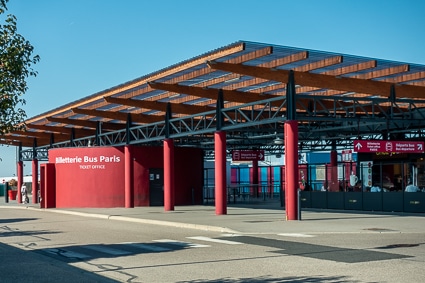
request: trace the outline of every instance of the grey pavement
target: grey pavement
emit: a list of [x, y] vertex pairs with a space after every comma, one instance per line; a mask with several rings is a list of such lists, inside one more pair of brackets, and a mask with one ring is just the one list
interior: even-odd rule
[[0, 201], [0, 208], [29, 209], [41, 210], [50, 213], [58, 213], [71, 214], [89, 217], [148, 224], [231, 233], [258, 234], [297, 233], [373, 233], [380, 232], [413, 233], [425, 233], [425, 225], [418, 225], [418, 221], [423, 224], [425, 213], [393, 213], [356, 211], [348, 210], [343, 211], [331, 210], [310, 209], [301, 211], [301, 220], [295, 220], [287, 221], [285, 211], [280, 205], [280, 202], [267, 202], [259, 201], [248, 204], [228, 204], [226, 215], [216, 215], [214, 205], [176, 206], [173, 211], [164, 211], [164, 207], [107, 208], [77, 208], [55, 209], [41, 209], [38, 204], [20, 204], [13, 200], [6, 204], [3, 197]]
[[[40, 209], [39, 204], [20, 204], [13, 200], [6, 204], [3, 196], [0, 201], [0, 209], [21, 209], [42, 211], [48, 213], [58, 213], [71, 214], [114, 221], [126, 221], [135, 223], [159, 225], [189, 229], [197, 229], [227, 233], [244, 234], [287, 234], [300, 235], [304, 234], [347, 233], [418, 233], [422, 236], [425, 231], [424, 214], [371, 212], [353, 211], [315, 210], [311, 209], [302, 211], [301, 220], [285, 221], [285, 212], [278, 202], [265, 202], [259, 201], [244, 205], [228, 204], [226, 215], [216, 215], [214, 205], [178, 206], [172, 211], [164, 211], [163, 207], [107, 208]], [[0, 268], [2, 282], [118, 282], [80, 269], [37, 253], [29, 253], [14, 247], [6, 245], [0, 242], [1, 263]]]

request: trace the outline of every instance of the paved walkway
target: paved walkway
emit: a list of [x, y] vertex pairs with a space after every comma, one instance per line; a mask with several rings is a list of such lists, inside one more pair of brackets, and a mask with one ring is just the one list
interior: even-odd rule
[[[285, 221], [285, 212], [278, 202], [268, 203], [258, 202], [246, 205], [228, 204], [226, 215], [216, 215], [214, 206], [210, 205], [182, 206], [176, 206], [174, 211], [164, 211], [163, 207], [108, 208], [78, 208], [56, 209], [40, 209], [50, 213], [61, 213], [70, 214], [121, 221], [126, 221], [176, 227], [234, 233], [260, 234], [293, 233], [364, 233], [380, 231], [395, 231], [401, 233], [425, 233], [425, 225], [417, 225], [424, 220], [425, 214], [368, 212], [360, 211], [340, 211], [309, 209], [301, 212], [301, 221]], [[4, 196], [0, 201], [0, 208], [31, 209], [40, 210], [39, 204], [18, 204], [14, 199], [5, 204]]]
[[[303, 236], [303, 234], [348, 233], [397, 233], [414, 233], [422, 236], [425, 232], [424, 218], [425, 214], [389, 213], [382, 213], [351, 211], [310, 210], [302, 211], [302, 220], [296, 221], [285, 221], [285, 212], [279, 203], [267, 203], [259, 202], [248, 205], [241, 205], [229, 204], [226, 215], [216, 215], [214, 206], [209, 205], [201, 206], [176, 206], [174, 211], [165, 212], [163, 207], [109, 208], [41, 209], [38, 204], [20, 204], [12, 200], [7, 204], [2, 196], [0, 203], [0, 209], [15, 209], [40, 210], [49, 213], [59, 213], [80, 215], [84, 217], [91, 217], [105, 219], [112, 221], [125, 221], [194, 229], [207, 230], [228, 233], [244, 234], [245, 236], [259, 234], [287, 234], [291, 236]], [[62, 282], [66, 283], [77, 282], [117, 282], [117, 281], [78, 269], [68, 264], [37, 253], [29, 253], [11, 246], [0, 243], [0, 254], [7, 259], [0, 264], [1, 282]], [[411, 282], [418, 282], [416, 272], [410, 272], [405, 280]], [[418, 261], [409, 264], [414, 270], [420, 268], [422, 262]], [[377, 279], [380, 274], [373, 274]], [[23, 271], [22, 265], [27, 266]], [[370, 254], [371, 250], [364, 253]]]

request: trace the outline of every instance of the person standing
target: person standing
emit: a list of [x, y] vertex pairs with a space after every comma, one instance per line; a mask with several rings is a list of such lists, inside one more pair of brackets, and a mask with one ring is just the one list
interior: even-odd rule
[[22, 203], [27, 204], [25, 203], [29, 203], [29, 199], [27, 193], [27, 189], [25, 183], [23, 183], [21, 187]]

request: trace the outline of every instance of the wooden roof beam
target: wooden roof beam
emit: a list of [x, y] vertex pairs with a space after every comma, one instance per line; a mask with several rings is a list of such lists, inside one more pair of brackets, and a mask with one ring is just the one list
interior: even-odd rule
[[[285, 65], [304, 60], [308, 58], [308, 53], [307, 51], [303, 51], [301, 52], [273, 60], [269, 62], [263, 63], [258, 66], [262, 67], [271, 68]], [[233, 84], [225, 87], [222, 89], [234, 89], [243, 87], [248, 85], [259, 84], [264, 82], [268, 80], [255, 78], [254, 79], [247, 81], [241, 82], [236, 85]], [[285, 88], [286, 84], [280, 84]], [[260, 93], [265, 91], [258, 91], [255, 93]]]
[[[269, 46], [264, 48], [247, 53], [228, 60], [225, 62], [230, 63], [239, 64], [272, 54], [272, 47]], [[167, 80], [167, 83], [177, 83], [181, 81], [188, 80], [205, 75], [211, 73], [211, 69], [206, 66], [206, 67], [200, 69], [180, 76], [175, 77], [169, 80]], [[204, 62], [201, 63], [205, 63], [205, 60]]]
[[53, 132], [67, 134], [71, 134], [73, 128], [75, 136], [77, 137], [81, 137], [93, 135], [95, 134], [95, 130], [92, 130], [77, 128], [53, 126], [42, 125], [30, 124], [26, 124], [26, 128], [41, 130]]
[[[117, 98], [113, 97], [103, 97], [109, 103], [119, 104], [136, 107], [141, 108], [147, 108], [161, 111], [166, 113], [167, 107], [167, 103], [163, 102], [153, 101], [140, 100], [130, 99]], [[213, 108], [204, 106], [191, 105], [176, 103], [171, 103], [171, 108], [173, 113], [180, 113], [190, 115], [196, 114], [213, 110]]]
[[[394, 83], [398, 83], [403, 82], [409, 83], [409, 81], [413, 81], [425, 79], [425, 71], [422, 71], [418, 72], [410, 74], [403, 74], [399, 76], [388, 78], [384, 79], [383, 81]], [[421, 84], [420, 82], [419, 85], [423, 85], [423, 80]], [[415, 82], [412, 82], [412, 84], [415, 84]]]
[[378, 65], [376, 60], [371, 60], [369, 61], [368, 61], [339, 68], [338, 68], [324, 72], [322, 74], [334, 76], [346, 74], [353, 73], [369, 69], [374, 68]]
[[[96, 129], [97, 125], [97, 121], [91, 121], [76, 119], [66, 118], [46, 117], [47, 121], [59, 123], [67, 125], [72, 125], [81, 126], [89, 128]], [[112, 123], [106, 122], [102, 122], [101, 128], [104, 130], [114, 131], [118, 130], [125, 129], [125, 124]]]
[[[336, 76], [339, 75], [351, 73], [360, 71], [376, 67], [378, 61], [374, 60], [370, 60], [372, 61], [368, 61], [339, 68], [332, 70], [327, 71], [322, 73], [323, 74]], [[272, 91], [279, 90], [277, 89], [282, 89], [282, 91], [286, 91], [283, 89], [287, 86], [286, 85], [285, 83], [276, 83], [276, 84], [251, 90], [250, 92], [259, 93], [266, 93]], [[297, 89], [297, 93], [301, 93], [307, 91], [311, 91], [311, 89], [308, 90], [302, 87]], [[319, 88], [315, 88], [313, 89], [317, 89]]]
[[[328, 75], [310, 73], [306, 72], [300, 72], [294, 71], [295, 82], [300, 85], [345, 91], [351, 91], [388, 97], [390, 93], [390, 89], [393, 84], [385, 82], [344, 77], [336, 77]], [[213, 69], [217, 69], [266, 79], [285, 83], [288, 80], [289, 70], [272, 69], [243, 65], [239, 65], [217, 62], [208, 62], [208, 65]], [[425, 88], [423, 87], [410, 85], [395, 85], [397, 97], [420, 98], [425, 98]]]
[[[263, 63], [257, 66], [262, 67], [271, 68], [285, 65], [299, 61], [301, 61], [307, 59], [309, 55], [307, 51], [303, 51], [293, 54], [267, 62]], [[230, 63], [232, 62], [228, 62], [226, 63]]]
[[[127, 121], [128, 113], [120, 112], [115, 112], [95, 110], [84, 109], [76, 108], [72, 108], [72, 111], [77, 114], [82, 114], [95, 117], [103, 117], [112, 119], [116, 120]], [[152, 123], [161, 121], [165, 120], [164, 115], [159, 116], [153, 115], [149, 115], [138, 113], [130, 113], [132, 118], [132, 121], [138, 123]]]
[[[295, 68], [295, 70], [304, 72], [322, 68], [333, 65], [338, 64], [342, 62], [343, 58], [342, 56], [334, 56], [336, 57], [326, 58], [326, 59], [315, 62]], [[233, 84], [223, 87], [223, 89], [234, 89], [252, 86], [253, 85], [260, 84], [268, 81], [267, 79], [253, 78], [254, 79], [247, 80]], [[288, 60], [288, 64], [291, 63]]]
[[[22, 137], [27, 139], [38, 138], [46, 140], [50, 140], [51, 134], [51, 133], [44, 132], [24, 131], [12, 131], [11, 134], [15, 135], [14, 138], [17, 135], [22, 136]], [[54, 134], [56, 140], [57, 139], [68, 140], [70, 139], [70, 135], [60, 134]]]
[[404, 64], [406, 65], [396, 66], [392, 67], [378, 70], [372, 70], [371, 72], [360, 74], [353, 76], [351, 76], [351, 78], [364, 79], [370, 79], [388, 76], [405, 72], [408, 72], [410, 67], [408, 66], [410, 65]]
[[301, 66], [294, 68], [294, 71], [304, 72], [318, 69], [333, 65], [342, 63], [343, 59], [343, 57], [341, 56], [336, 56], [328, 58], [318, 61], [314, 62]]
[[[19, 146], [20, 144], [20, 142], [23, 147], [33, 147], [33, 138], [26, 137], [22, 136], [7, 136], [9, 137], [5, 137], [0, 140], [0, 144], [8, 145]], [[43, 139], [42, 139], [37, 138], [37, 141], [38, 145], [44, 145], [49, 143], [45, 143], [50, 141]], [[39, 142], [40, 140], [40, 144]]]
[[[265, 47], [265, 48], [235, 57], [226, 61], [230, 63], [241, 63], [259, 58], [265, 56], [272, 54], [272, 47]], [[167, 81], [167, 83], [176, 83], [181, 81], [188, 80], [205, 75], [211, 73], [211, 69], [207, 66], [198, 70], [175, 77]], [[148, 85], [147, 87], [136, 89], [118, 97], [123, 98], [129, 98], [141, 95], [142, 94], [150, 92], [152, 90]], [[233, 74], [228, 75], [205, 82], [199, 83], [204, 86], [214, 84], [237, 77], [237, 76]], [[155, 100], [159, 100], [171, 96], [167, 92], [166, 94], [155, 96]], [[201, 62], [205, 64], [205, 61]], [[150, 98], [146, 100], [151, 100]]]
[[[164, 90], [173, 92], [178, 93], [183, 93], [202, 98], [207, 98], [211, 99], [215, 101], [218, 96], [218, 89], [208, 88], [204, 88], [192, 86], [188, 86], [173, 84], [169, 84], [153, 82], [148, 83], [152, 88]], [[242, 103], [246, 103], [257, 102], [258, 100], [262, 100], [275, 97], [276, 96], [268, 95], [263, 96], [261, 95], [244, 92], [227, 90], [223, 90], [223, 96], [225, 101], [229, 101]]]

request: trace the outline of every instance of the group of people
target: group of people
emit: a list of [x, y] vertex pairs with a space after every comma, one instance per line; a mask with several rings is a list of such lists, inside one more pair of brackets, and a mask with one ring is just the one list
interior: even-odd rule
[[[405, 192], [419, 192], [424, 191], [419, 188], [419, 187], [412, 184], [412, 182], [409, 182], [405, 189]], [[377, 183], [376, 183], [370, 188], [370, 192], [381, 192], [382, 189], [381, 189]], [[387, 192], [388, 190], [384, 188], [384, 192]]]
[[[23, 183], [20, 190], [22, 198], [21, 197], [22, 203], [26, 204], [29, 203], [28, 191], [26, 186], [25, 183]], [[42, 200], [41, 195], [41, 190], [37, 190], [37, 193], [38, 203], [41, 203]]]
[[[345, 188], [341, 186], [339, 191], [356, 192], [361, 192], [362, 190], [362, 184], [360, 180], [355, 183], [355, 185], [348, 184], [347, 180]], [[375, 182], [372, 187], [364, 187], [364, 191], [373, 192], [382, 192], [380, 191], [387, 192], [392, 191], [392, 189], [389, 189], [385, 187], [383, 188], [380, 187], [379, 183]], [[405, 192], [425, 192], [425, 188], [421, 189], [417, 186], [413, 185], [411, 180], [405, 188]], [[325, 187], [325, 182], [324, 182], [321, 187], [320, 191], [326, 191], [329, 189]], [[311, 187], [307, 184], [306, 184], [303, 190], [307, 191], [311, 190]]]

